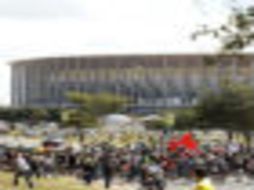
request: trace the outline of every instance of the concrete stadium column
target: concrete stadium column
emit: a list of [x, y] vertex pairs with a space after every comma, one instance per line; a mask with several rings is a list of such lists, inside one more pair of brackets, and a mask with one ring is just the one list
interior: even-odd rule
[[88, 63], [89, 69], [89, 75], [88, 88], [89, 92], [95, 92], [97, 87], [96, 84], [97, 80], [96, 79], [97, 75], [96, 68], [91, 61], [90, 59]]
[[96, 76], [97, 82], [97, 92], [100, 93], [102, 92], [102, 69], [100, 59], [95, 58], [94, 61], [96, 63], [96, 67], [97, 77]]
[[80, 76], [79, 78], [80, 71], [79, 58], [73, 58], [73, 62], [74, 66], [73, 71], [74, 72], [73, 75], [73, 81], [75, 82], [75, 86], [74, 89], [76, 92], [80, 92]]
[[107, 78], [107, 74], [105, 62], [101, 59], [100, 60], [100, 71], [101, 69], [100, 73], [100, 77], [101, 79], [100, 83], [101, 87], [101, 91], [105, 93], [106, 92], [107, 92], [106, 84], [107, 84], [106, 82]]
[[180, 98], [180, 106], [183, 106], [185, 102], [184, 103], [185, 89], [186, 91], [185, 87], [186, 89], [185, 84], [185, 77], [184, 73], [185, 69], [184, 66], [185, 68], [185, 64], [184, 60], [182, 60], [178, 63], [179, 65], [179, 82]]
[[252, 71], [251, 73], [252, 69], [251, 71], [252, 67], [251, 60], [247, 57], [246, 56], [247, 61], [246, 59], [247, 64], [246, 73], [246, 83], [247, 81], [248, 85], [251, 85]]
[[139, 89], [140, 87], [139, 92], [140, 92], [139, 95], [139, 103], [143, 101], [144, 97], [144, 87], [145, 75], [144, 71], [145, 73], [144, 63], [144, 59], [142, 59], [144, 58], [140, 59], [139, 72]]
[[53, 99], [53, 95], [51, 89], [52, 81], [50, 81], [48, 76], [52, 73], [52, 64], [45, 64], [47, 68], [46, 70], [45, 77], [46, 75], [45, 80], [45, 85], [46, 89], [45, 87], [46, 95], [46, 106], [49, 106], [50, 105], [50, 101]]
[[86, 82], [84, 88], [85, 86], [85, 91], [88, 92], [90, 92], [91, 88], [90, 88], [92, 84], [93, 80], [93, 77], [94, 73], [92, 68], [91, 68], [88, 60], [86, 60], [85, 63], [86, 76], [85, 79], [86, 77]]
[[119, 81], [118, 83], [121, 74], [120, 71], [121, 73], [119, 65], [121, 64], [121, 60], [116, 57], [117, 58], [113, 59], [114, 62], [115, 76], [114, 82], [115, 94], [118, 95], [120, 94], [119, 90], [120, 92]]
[[21, 76], [20, 80], [21, 94], [21, 106], [24, 107], [22, 106], [27, 106], [29, 102], [27, 101], [29, 101], [28, 96], [29, 98], [30, 89], [28, 89], [29, 85], [29, 84], [33, 81], [29, 80], [28, 76], [33, 74], [31, 73], [29, 73], [28, 66], [24, 65], [22, 67], [22, 64], [20, 68], [21, 70], [20, 69]]
[[232, 68], [232, 80], [235, 81], [236, 81], [237, 77], [237, 60], [233, 57], [231, 58], [232, 66], [231, 64]]
[[162, 82], [161, 80], [162, 84], [161, 86], [162, 90], [162, 93], [163, 103], [165, 107], [168, 107], [167, 94], [167, 77], [165, 73], [165, 71], [167, 68], [167, 60], [166, 56], [163, 56], [161, 61], [162, 63]]
[[[216, 82], [216, 90], [218, 90], [220, 81], [219, 74], [220, 74], [219, 67], [219, 63], [216, 61], [215, 65], [214, 63], [215, 71], [215, 77], [214, 75]], [[235, 69], [237, 70], [237, 63], [235, 66], [236, 68]]]
[[79, 69], [79, 83], [80, 81], [79, 88], [79, 92], [83, 92], [84, 78], [84, 72], [85, 72], [82, 63], [83, 65], [83, 61], [81, 57], [78, 59]]
[[98, 85], [100, 80], [99, 77], [100, 77], [99, 74], [99, 68], [98, 63], [94, 60], [92, 59], [91, 61], [94, 74], [93, 79], [93, 85], [94, 83], [93, 87], [95, 92], [97, 93], [99, 90], [99, 85]]
[[68, 62], [65, 60], [67, 59], [63, 59], [59, 60], [63, 63], [61, 63], [62, 67], [62, 74], [63, 72], [62, 76], [61, 87], [60, 102], [59, 102], [61, 107], [64, 106], [65, 96], [66, 92], [67, 94], [67, 90], [68, 74], [68, 64], [67, 66]]
[[36, 82], [35, 80], [36, 84], [36, 96], [35, 98], [37, 103], [39, 103], [41, 100], [41, 82], [40, 84], [41, 78], [41, 74], [40, 65], [38, 64], [36, 64]]
[[131, 88], [130, 90], [131, 82], [130, 69], [131, 69], [128, 65], [126, 68], [126, 79], [125, 83], [127, 84], [126, 87], [126, 94], [130, 99], [131, 100], [132, 100], [131, 93]]
[[20, 104], [19, 99], [19, 90], [18, 79], [19, 81], [18, 69], [17, 64], [13, 64], [12, 66], [11, 64], [11, 105], [15, 107], [19, 107]]
[[106, 83], [107, 85], [107, 69], [105, 64], [104, 63], [103, 61], [102, 65], [103, 63], [102, 70], [102, 75], [101, 73], [102, 77], [101, 75], [102, 81], [103, 91], [106, 92], [107, 92]]
[[58, 70], [59, 66], [59, 61], [56, 59], [54, 59], [52, 65], [52, 71], [51, 75], [52, 79], [51, 82], [52, 98], [53, 96], [52, 100], [52, 104], [54, 104], [54, 107], [57, 103], [58, 101], [59, 96], [58, 98], [59, 93], [57, 88], [58, 84], [57, 86], [58, 81], [57, 79], [59, 68]]
[[174, 79], [173, 81], [174, 76], [172, 76], [173, 67], [170, 61], [166, 55], [165, 62], [165, 68], [166, 74], [165, 72], [166, 78], [166, 85], [165, 83], [166, 87], [166, 93], [165, 91], [167, 98], [171, 98], [172, 100], [172, 86], [176, 85], [174, 83]]
[[15, 67], [16, 80], [13, 82], [16, 82], [16, 89], [15, 93], [16, 91], [15, 97], [16, 95], [17, 107], [23, 106], [22, 105], [22, 95], [23, 91], [22, 86], [23, 88], [22, 83], [22, 75], [21, 64], [23, 63], [18, 63]]
[[254, 62], [251, 58], [250, 65], [250, 82], [252, 87], [254, 87]]
[[81, 91], [84, 92], [86, 91], [86, 86], [88, 79], [88, 72], [86, 66], [87, 65], [86, 60], [81, 58], [81, 68], [82, 72], [81, 79], [82, 77]]
[[135, 67], [135, 63], [136, 64], [134, 60], [133, 64], [132, 69], [132, 82], [133, 86], [132, 90], [134, 91], [132, 91], [133, 95], [133, 99], [136, 104], [138, 100], [138, 89], [139, 91], [137, 83], [138, 79], [137, 74], [137, 67]]
[[84, 92], [84, 89], [86, 78], [87, 77], [86, 74], [87, 73], [85, 69], [85, 60], [82, 58], [79, 59], [80, 74], [80, 92]]
[[127, 76], [126, 74], [127, 80], [127, 93], [131, 101], [135, 101], [132, 99], [134, 99], [133, 95], [134, 91], [133, 76], [132, 78], [133, 73], [133, 69], [131, 64], [130, 61], [132, 60], [126, 60], [129, 62], [127, 70]]
[[97, 85], [97, 92], [100, 93], [102, 89], [101, 90], [101, 85], [102, 79], [101, 72], [102, 70], [101, 65], [99, 61], [100, 60], [95, 59], [94, 62], [96, 62], [96, 66], [97, 78], [96, 76], [97, 83], [96, 81]]
[[110, 76], [111, 68], [109, 66], [108, 62], [103, 61], [104, 67], [104, 88], [106, 92], [109, 92], [110, 91], [108, 87], [109, 82], [110, 80]]
[[36, 103], [36, 107], [38, 105], [40, 97], [40, 85], [39, 81], [40, 75], [40, 71], [39, 64], [36, 64], [32, 67], [34, 67], [33, 70], [34, 74], [33, 85], [33, 101], [35, 105]]
[[62, 74], [62, 64], [60, 60], [59, 59], [55, 59], [54, 62], [54, 76], [53, 74], [54, 82], [54, 106], [60, 106], [60, 99], [61, 99], [60, 95], [61, 91], [60, 93], [61, 83], [60, 85], [62, 78], [61, 80]]
[[225, 75], [225, 69], [223, 65], [223, 61], [222, 63], [220, 59], [219, 62], [219, 72], [220, 84], [223, 80], [224, 75], [223, 77], [224, 73]]

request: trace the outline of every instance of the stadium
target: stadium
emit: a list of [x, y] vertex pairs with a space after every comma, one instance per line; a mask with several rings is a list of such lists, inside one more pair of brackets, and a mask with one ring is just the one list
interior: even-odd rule
[[254, 86], [254, 55], [249, 54], [238, 56], [234, 55], [185, 55], [103, 55], [64, 57], [42, 58], [16, 61], [11, 63], [12, 81], [12, 107], [66, 107], [71, 106], [66, 97], [67, 93], [72, 91], [94, 93], [106, 92], [126, 96], [134, 103], [128, 107], [132, 110], [139, 112], [154, 112], [163, 109], [171, 108], [188, 107], [194, 105], [202, 94], [207, 89], [218, 90], [220, 82], [226, 78], [241, 83], [247, 83]]

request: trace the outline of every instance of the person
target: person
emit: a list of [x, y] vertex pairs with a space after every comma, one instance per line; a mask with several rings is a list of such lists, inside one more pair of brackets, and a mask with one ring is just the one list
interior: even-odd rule
[[148, 171], [152, 177], [154, 182], [155, 188], [158, 190], [163, 190], [165, 186], [164, 175], [163, 169], [161, 168], [160, 163], [154, 163], [152, 164], [148, 167]]
[[43, 166], [44, 177], [48, 177], [48, 178], [53, 176], [56, 165], [55, 167], [55, 160], [53, 156], [54, 155], [47, 154], [49, 155], [47, 155], [44, 157], [42, 162]]
[[87, 185], [90, 185], [92, 182], [94, 178], [95, 172], [95, 168], [92, 157], [89, 157], [85, 159], [82, 164], [83, 174], [83, 178]]
[[27, 157], [27, 160], [31, 168], [31, 174], [32, 176], [36, 176], [38, 180], [41, 176], [40, 165], [40, 164], [37, 156], [31, 156]]
[[20, 177], [24, 177], [25, 180], [28, 186], [28, 187], [32, 189], [34, 185], [32, 181], [32, 170], [27, 158], [26, 160], [26, 158], [22, 153], [18, 153], [15, 159], [15, 168], [14, 179], [14, 183], [13, 181], [14, 186], [18, 186]]
[[113, 164], [111, 160], [111, 156], [109, 154], [105, 154], [102, 158], [102, 167], [104, 182], [105, 189], [109, 189], [110, 188], [113, 176]]
[[193, 189], [194, 190], [215, 190], [215, 188], [210, 179], [208, 178], [206, 170], [201, 168], [198, 168], [194, 170], [194, 174], [197, 182], [196, 183]]

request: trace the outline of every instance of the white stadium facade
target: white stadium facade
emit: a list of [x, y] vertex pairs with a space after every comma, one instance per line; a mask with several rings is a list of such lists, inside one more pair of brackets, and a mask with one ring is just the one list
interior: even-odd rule
[[66, 97], [67, 93], [72, 91], [92, 93], [106, 92], [126, 96], [130, 99], [132, 103], [129, 107], [132, 111], [143, 112], [152, 112], [163, 109], [193, 106], [205, 89], [219, 90], [219, 83], [226, 78], [233, 81], [246, 84], [254, 85], [254, 55], [250, 54], [241, 55], [222, 55], [218, 56], [212, 55], [184, 54], [178, 55], [100, 55], [86, 56], [66, 57], [42, 58], [16, 61], [11, 63], [12, 79], [12, 107], [65, 107], [72, 106]]

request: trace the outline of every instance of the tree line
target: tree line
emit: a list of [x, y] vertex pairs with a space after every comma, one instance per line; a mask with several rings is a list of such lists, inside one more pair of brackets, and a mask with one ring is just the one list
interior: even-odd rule
[[187, 130], [198, 129], [205, 130], [222, 129], [228, 132], [229, 139], [232, 139], [234, 133], [241, 133], [246, 137], [246, 141], [250, 146], [251, 140], [251, 132], [254, 131], [254, 89], [250, 86], [242, 84], [228, 83], [222, 85], [218, 91], [210, 91], [205, 93], [200, 99], [198, 104], [192, 108], [182, 111], [178, 113], [175, 125], [175, 129], [183, 129]]

